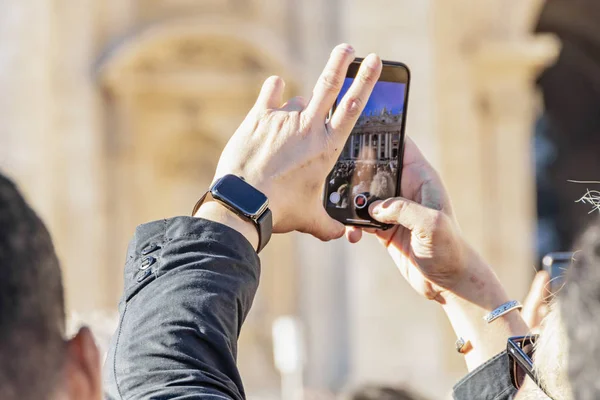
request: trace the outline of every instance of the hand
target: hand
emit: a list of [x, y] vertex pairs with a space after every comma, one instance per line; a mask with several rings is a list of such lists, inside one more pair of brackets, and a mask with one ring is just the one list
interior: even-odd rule
[[[511, 336], [518, 336], [526, 333], [528, 328], [518, 312], [510, 312], [494, 321], [492, 326], [481, 318], [500, 305], [510, 300], [494, 272], [464, 240], [461, 235], [453, 214], [450, 200], [438, 175], [411, 140], [406, 139], [401, 188], [404, 198], [396, 198], [374, 203], [369, 210], [372, 216], [379, 222], [396, 225], [388, 231], [375, 231], [377, 237], [387, 250], [405, 278], [418, 293], [441, 304], [457, 336], [466, 338], [471, 344], [471, 350], [464, 355], [470, 372], [506, 348], [506, 339]], [[351, 243], [359, 240], [362, 233], [354, 228], [347, 232]]]
[[[423, 156], [413, 141], [407, 137], [405, 145], [401, 185], [401, 193], [406, 197], [390, 199], [372, 204], [369, 210], [374, 219], [383, 223], [396, 225], [388, 231], [375, 231], [378, 238], [385, 247], [403, 275], [415, 290], [427, 298], [443, 302], [441, 295], [445, 290], [451, 289], [462, 279], [467, 263], [468, 250], [462, 238], [453, 214], [450, 200], [438, 174]], [[347, 235], [350, 242], [358, 242], [362, 234], [360, 229], [349, 229]]]
[[240, 176], [267, 196], [272, 213], [274, 233], [283, 233], [295, 230], [311, 234], [322, 240], [330, 240], [343, 236], [344, 225], [329, 217], [322, 204], [321, 194], [327, 174], [331, 171], [368, 99], [381, 73], [381, 60], [375, 55], [368, 56], [363, 63], [352, 86], [340, 103], [327, 125], [326, 120], [342, 87], [349, 66], [355, 57], [353, 48], [346, 44], [335, 47], [308, 103], [298, 96], [282, 105], [284, 82], [279, 76], [267, 79], [253, 108], [225, 147], [218, 164], [215, 180], [229, 173]]
[[543, 319], [545, 318], [549, 311], [547, 300], [553, 295], [549, 290], [550, 280], [550, 276], [547, 272], [542, 270], [537, 273], [533, 281], [529, 292], [523, 304], [522, 316], [525, 322], [530, 328], [532, 333], [538, 333]]

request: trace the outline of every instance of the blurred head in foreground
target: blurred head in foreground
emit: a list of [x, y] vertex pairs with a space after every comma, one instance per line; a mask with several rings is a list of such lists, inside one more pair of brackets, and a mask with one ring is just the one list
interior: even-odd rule
[[89, 330], [82, 329], [70, 340], [65, 339], [65, 321], [62, 279], [59, 265], [50, 236], [44, 225], [35, 213], [27, 204], [13, 183], [0, 173], [0, 394], [0, 398], [7, 400], [20, 399], [101, 399], [101, 380], [99, 355]]
[[559, 298], [561, 314], [566, 328], [568, 358], [568, 373], [573, 393], [573, 397], [577, 399], [600, 399], [600, 381], [597, 377], [600, 373], [600, 218], [593, 223], [579, 241], [572, 266], [567, 273], [567, 281]]
[[[576, 251], [573, 263], [567, 272], [567, 278], [564, 286], [557, 295], [551, 310], [544, 322], [534, 356], [535, 366], [541, 383], [553, 398], [565, 400], [578, 399], [600, 399], [600, 382], [597, 377], [600, 372], [600, 219], [597, 219], [586, 231], [575, 246]], [[517, 399], [521, 400], [532, 399], [548, 399], [530, 382], [524, 386]]]

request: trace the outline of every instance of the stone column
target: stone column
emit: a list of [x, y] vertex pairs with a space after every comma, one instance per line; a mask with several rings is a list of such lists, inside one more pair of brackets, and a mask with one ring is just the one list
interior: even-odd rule
[[[514, 26], [499, 19], [511, 6], [501, 0], [474, 3], [467, 0], [456, 0], [449, 2], [439, 2], [436, 20], [436, 50], [439, 65], [445, 66], [437, 70], [437, 120], [444, 121], [439, 133], [439, 143], [445, 149], [441, 159], [443, 167], [439, 169], [453, 199], [455, 210], [466, 238], [494, 267], [512, 297], [519, 298], [524, 295], [533, 268], [534, 184], [531, 158], [535, 104], [534, 77], [556, 52], [553, 41], [530, 36], [528, 27], [521, 23]], [[473, 31], [481, 32], [478, 39], [469, 47], [464, 46], [465, 41], [471, 40]], [[455, 19], [460, 16], [468, 16], [458, 26]], [[536, 8], [537, 2], [523, 1]], [[509, 20], [520, 20], [515, 14]], [[519, 5], [522, 14], [529, 14]]]
[[[481, 249], [482, 253], [494, 266], [499, 277], [506, 287], [512, 298], [523, 298], [528, 288], [533, 271], [534, 260], [535, 216], [535, 177], [532, 142], [533, 130], [537, 109], [537, 96], [533, 88], [533, 83], [544, 65], [553, 58], [556, 48], [554, 42], [542, 39], [524, 38], [518, 42], [492, 43], [483, 47], [476, 56], [473, 67], [479, 88], [478, 94], [487, 107], [482, 111], [480, 120], [481, 148], [485, 152], [487, 169], [483, 190], [485, 201], [480, 207], [485, 211], [486, 241]], [[516, 275], [523, 278], [515, 280]]]
[[46, 0], [6, 0], [0, 4], [0, 94], [0, 170], [11, 177], [18, 184], [30, 203], [41, 216], [52, 232], [57, 222], [53, 210], [55, 202], [52, 189], [57, 177], [52, 173], [55, 155], [53, 121], [52, 74], [55, 58], [55, 49], [53, 45], [53, 34], [54, 22], [53, 17], [54, 1]]
[[359, 151], [359, 158], [364, 159], [364, 152], [366, 151], [367, 145], [367, 135], [364, 133], [362, 133], [361, 136], [361, 147]]
[[63, 277], [68, 311], [74, 310], [85, 311], [107, 305], [103, 299], [105, 270], [101, 212], [102, 180], [97, 174], [102, 169], [96, 162], [103, 145], [97, 139], [96, 100], [91, 71], [94, 59], [94, 0], [85, 0], [73, 3], [65, 0], [9, 0], [0, 6], [0, 132], [3, 144], [0, 148], [0, 164], [6, 173], [14, 177], [49, 228], [63, 268]]
[[[82, 313], [106, 309], [115, 310], [117, 296], [112, 295], [110, 288], [118, 286], [123, 261], [115, 265], [109, 265], [109, 253], [116, 250], [106, 248], [106, 204], [104, 151], [105, 141], [101, 116], [102, 105], [92, 72], [97, 55], [97, 0], [82, 0], [75, 2], [64, 0], [55, 0], [58, 4], [53, 12], [56, 17], [57, 66], [53, 75], [53, 85], [56, 107], [55, 132], [54, 141], [60, 146], [53, 174], [64, 177], [54, 185], [57, 206], [55, 212], [60, 222], [57, 226], [56, 240], [63, 253], [62, 258], [66, 299], [69, 310]], [[73, 221], [85, 221], [85, 223], [73, 223]]]

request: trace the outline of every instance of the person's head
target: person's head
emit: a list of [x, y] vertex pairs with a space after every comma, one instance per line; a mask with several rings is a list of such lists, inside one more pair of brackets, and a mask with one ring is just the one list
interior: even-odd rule
[[421, 400], [422, 398], [404, 389], [389, 386], [371, 385], [362, 387], [351, 396], [351, 400]]
[[593, 399], [600, 398], [600, 381], [598, 377], [600, 373], [600, 218], [585, 232], [578, 242], [573, 264], [569, 269], [565, 286], [561, 291], [559, 299], [563, 322], [566, 328], [568, 356], [568, 372], [574, 398], [581, 399]]
[[[577, 243], [574, 261], [567, 273], [567, 278], [564, 286], [559, 292], [550, 312], [544, 321], [534, 356], [535, 367], [540, 383], [553, 398], [562, 400], [579, 399], [593, 399], [600, 398], [600, 383], [597, 378], [600, 368], [600, 219], [597, 219], [586, 231]], [[529, 382], [519, 394], [519, 400], [547, 399]]]
[[65, 318], [63, 292], [60, 268], [50, 236], [44, 225], [35, 213], [27, 204], [13, 183], [0, 174], [0, 390], [0, 398], [8, 400], [21, 399], [101, 399], [101, 375], [99, 354], [89, 330], [83, 328], [72, 340], [65, 340]]
[[[553, 399], [570, 400], [573, 398], [566, 367], [568, 354], [567, 353], [567, 336], [565, 326], [561, 317], [561, 313], [560, 304], [554, 300], [550, 307], [550, 311], [542, 323], [540, 335], [535, 347], [535, 352], [533, 357], [535, 372], [541, 385]], [[521, 400], [548, 400], [548, 396], [546, 396], [534, 382], [527, 378], [524, 385], [519, 392], [516, 399]]]
[[384, 199], [392, 197], [395, 195], [394, 190], [394, 184], [392, 176], [386, 172], [380, 171], [372, 179], [369, 192], [374, 196], [381, 199]]

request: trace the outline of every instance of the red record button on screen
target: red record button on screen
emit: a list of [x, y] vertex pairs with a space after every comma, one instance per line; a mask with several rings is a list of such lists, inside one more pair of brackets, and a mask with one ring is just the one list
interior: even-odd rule
[[367, 204], [368, 200], [366, 196], [364, 194], [360, 194], [356, 196], [354, 200], [355, 207], [359, 209], [363, 209]]

